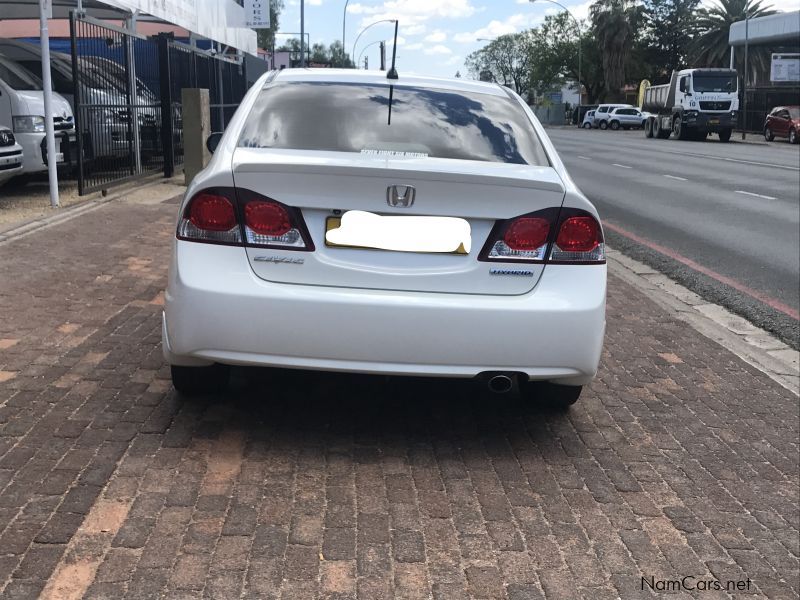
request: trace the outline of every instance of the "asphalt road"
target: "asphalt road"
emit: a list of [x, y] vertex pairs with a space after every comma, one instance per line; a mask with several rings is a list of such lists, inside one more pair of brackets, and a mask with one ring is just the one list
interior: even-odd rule
[[610, 243], [624, 252], [652, 265], [710, 300], [722, 304], [771, 331], [794, 346], [798, 346], [798, 310], [800, 306], [800, 148], [782, 141], [769, 144], [719, 143], [714, 135], [705, 142], [647, 139], [641, 131], [618, 132], [569, 128], [555, 128], [547, 130], [574, 180], [601, 213]]

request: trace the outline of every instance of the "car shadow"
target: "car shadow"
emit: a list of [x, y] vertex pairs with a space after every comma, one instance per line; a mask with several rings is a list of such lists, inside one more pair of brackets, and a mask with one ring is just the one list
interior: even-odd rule
[[358, 444], [369, 441], [403, 440], [403, 445], [461, 439], [502, 440], [515, 431], [527, 438], [552, 439], [554, 431], [569, 427], [569, 412], [554, 410], [546, 406], [543, 398], [530, 397], [522, 398], [517, 394], [491, 394], [484, 383], [460, 379], [380, 376], [343, 373], [257, 368], [233, 368], [230, 387], [222, 393], [178, 400], [208, 414], [225, 414], [243, 430], [259, 436], [259, 429], [278, 434], [284, 439], [303, 439], [305, 443], [330, 437], [353, 440]]

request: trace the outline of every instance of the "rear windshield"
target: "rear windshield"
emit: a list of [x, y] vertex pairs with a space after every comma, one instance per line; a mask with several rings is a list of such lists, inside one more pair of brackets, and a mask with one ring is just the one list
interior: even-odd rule
[[548, 165], [547, 157], [528, 117], [516, 101], [509, 97], [416, 87], [318, 82], [269, 83], [261, 93], [246, 121], [239, 143], [243, 147], [347, 152], [392, 156], [427, 156], [439, 158], [535, 165]]
[[800, 107], [791, 107], [788, 109], [792, 119], [800, 119]]

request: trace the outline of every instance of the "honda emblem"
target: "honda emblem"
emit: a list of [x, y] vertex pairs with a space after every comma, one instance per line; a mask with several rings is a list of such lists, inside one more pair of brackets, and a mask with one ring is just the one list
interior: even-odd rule
[[396, 185], [388, 187], [387, 198], [388, 206], [404, 208], [410, 207], [414, 204], [416, 193], [415, 187]]

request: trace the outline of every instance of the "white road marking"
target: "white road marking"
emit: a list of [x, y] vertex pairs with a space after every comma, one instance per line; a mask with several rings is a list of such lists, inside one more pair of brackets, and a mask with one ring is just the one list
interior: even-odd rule
[[634, 167], [625, 165], [614, 163], [612, 163], [612, 166], [616, 166], [622, 168], [628, 169], [632, 169]]
[[687, 179], [685, 178], [680, 177], [667, 174], [664, 174], [664, 177], [676, 180], [683, 181], [687, 181]]
[[578, 155], [578, 158], [585, 160], [593, 160], [589, 157]]
[[777, 200], [777, 198], [765, 195], [749, 192], [747, 191], [737, 190], [736, 193], [760, 198], [770, 200]]

